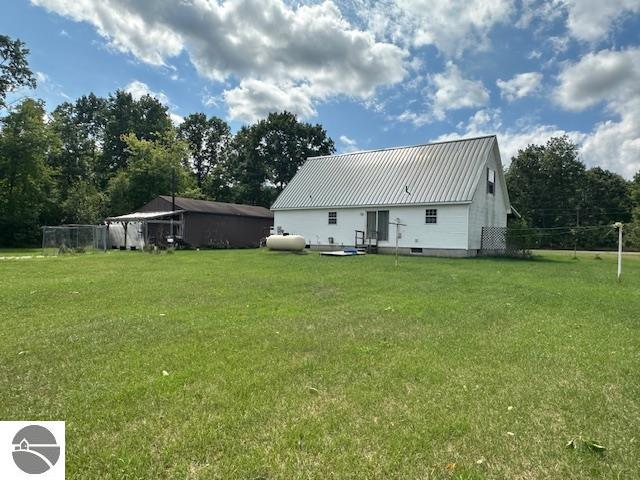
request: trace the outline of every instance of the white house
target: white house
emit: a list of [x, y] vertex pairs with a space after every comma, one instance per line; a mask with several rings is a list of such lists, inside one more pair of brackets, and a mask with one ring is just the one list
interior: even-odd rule
[[480, 250], [482, 227], [505, 227], [511, 209], [496, 136], [482, 137], [412, 146], [309, 158], [299, 170], [271, 207], [274, 213], [274, 229], [280, 232], [303, 235], [309, 248], [332, 249], [376, 243], [380, 252], [394, 252], [397, 239], [400, 252], [407, 254], [458, 256], [473, 256]]

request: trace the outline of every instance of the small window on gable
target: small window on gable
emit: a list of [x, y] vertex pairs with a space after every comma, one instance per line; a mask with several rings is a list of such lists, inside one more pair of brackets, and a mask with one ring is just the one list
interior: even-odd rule
[[487, 169], [487, 191], [490, 195], [495, 193], [495, 171], [488, 168]]
[[328, 224], [337, 224], [337, 212], [333, 211], [334, 212], [328, 212]]
[[426, 209], [425, 214], [425, 223], [428, 224], [436, 224], [437, 222], [437, 209]]

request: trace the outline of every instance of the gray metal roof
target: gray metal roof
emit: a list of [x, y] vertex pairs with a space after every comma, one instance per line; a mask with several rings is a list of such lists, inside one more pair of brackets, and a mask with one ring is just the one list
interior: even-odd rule
[[309, 208], [416, 204], [465, 203], [471, 201], [488, 156], [497, 140], [495, 136], [482, 137], [421, 145], [309, 158], [303, 165], [272, 206], [272, 210]]
[[[176, 208], [189, 212], [208, 213], [223, 215], [228, 215], [243, 216], [265, 218], [273, 218], [273, 214], [268, 208], [258, 206], [219, 202], [213, 201], [192, 199], [183, 197], [175, 197], [175, 204]], [[170, 203], [172, 200], [171, 196], [162, 195], [158, 197]]]
[[117, 216], [107, 217], [105, 220], [109, 222], [133, 222], [149, 220], [172, 216], [176, 214], [183, 213], [185, 210], [178, 210], [174, 211], [146, 212], [135, 212], [128, 214]]

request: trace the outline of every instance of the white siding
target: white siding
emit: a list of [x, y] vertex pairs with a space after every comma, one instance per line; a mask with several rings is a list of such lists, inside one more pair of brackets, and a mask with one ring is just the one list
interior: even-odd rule
[[[402, 236], [398, 243], [400, 247], [409, 248], [414, 247], [440, 249], [467, 249], [469, 242], [467, 234], [468, 228], [468, 205], [440, 205], [366, 208], [362, 207], [325, 209], [279, 210], [274, 212], [274, 228], [281, 227], [286, 233], [303, 235], [307, 243], [313, 245], [329, 245], [329, 237], [333, 237], [335, 246], [353, 246], [355, 241], [355, 230], [366, 231], [366, 210], [389, 210], [390, 222], [395, 222], [397, 217], [404, 225], [400, 231]], [[425, 212], [426, 208], [437, 208], [438, 218], [436, 224], [425, 224]], [[389, 225], [389, 241], [379, 242], [379, 246], [395, 246], [395, 225]], [[337, 224], [333, 225], [328, 224], [328, 211], [337, 211]]]
[[499, 151], [496, 143], [494, 146], [492, 154], [488, 156], [486, 167], [491, 169], [496, 172], [495, 185], [495, 194], [489, 194], [487, 191], [487, 177], [486, 168], [482, 172], [471, 204], [469, 208], [469, 250], [475, 250], [480, 249], [481, 245], [481, 234], [483, 226], [495, 226], [504, 227], [507, 223], [507, 213], [509, 207], [505, 201], [505, 188], [504, 177], [500, 161]]

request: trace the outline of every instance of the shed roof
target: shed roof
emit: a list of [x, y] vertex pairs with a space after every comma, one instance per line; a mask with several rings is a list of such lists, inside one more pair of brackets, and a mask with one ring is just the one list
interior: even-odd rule
[[[212, 214], [227, 215], [244, 216], [266, 218], [273, 218], [273, 213], [265, 207], [212, 201], [191, 199], [182, 197], [175, 197], [175, 204], [176, 208], [188, 212], [210, 213]], [[171, 204], [172, 199], [171, 196], [163, 195], [159, 197]]]
[[162, 218], [175, 215], [176, 214], [185, 212], [182, 210], [177, 210], [175, 211], [145, 212], [135, 212], [118, 216], [115, 216], [106, 218], [106, 221], [113, 222], [126, 222], [141, 221]]
[[496, 141], [496, 136], [488, 136], [420, 145], [309, 158], [280, 195], [272, 206], [272, 210], [332, 207], [453, 203], [466, 203], [471, 202], [482, 171]]

